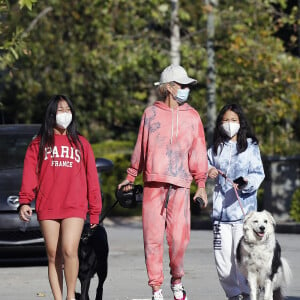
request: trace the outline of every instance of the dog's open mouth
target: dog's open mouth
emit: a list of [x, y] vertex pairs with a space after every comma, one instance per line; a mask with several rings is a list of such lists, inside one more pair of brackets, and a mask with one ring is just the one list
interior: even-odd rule
[[265, 233], [264, 231], [260, 231], [258, 232], [254, 230], [255, 233], [258, 237], [263, 238]]

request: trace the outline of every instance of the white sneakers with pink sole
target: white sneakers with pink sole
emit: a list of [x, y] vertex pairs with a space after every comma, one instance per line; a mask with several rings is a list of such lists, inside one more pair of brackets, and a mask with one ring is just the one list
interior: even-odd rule
[[171, 283], [171, 288], [173, 292], [174, 298], [174, 300], [188, 300], [187, 296], [186, 295], [186, 291], [185, 291], [183, 286], [182, 283], [177, 283], [179, 284], [177, 284], [172, 285]]
[[163, 300], [163, 296], [161, 288], [160, 290], [154, 292], [152, 296], [152, 300]]

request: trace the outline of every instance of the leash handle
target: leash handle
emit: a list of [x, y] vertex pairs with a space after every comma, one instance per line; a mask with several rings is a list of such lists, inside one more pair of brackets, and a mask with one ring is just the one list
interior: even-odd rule
[[225, 180], [232, 184], [233, 187], [235, 192], [236, 197], [238, 201], [240, 207], [245, 218], [246, 215], [244, 211], [244, 210], [240, 197], [238, 195], [237, 188], [235, 186], [234, 181], [229, 178], [228, 177], [225, 173], [218, 169], [217, 168], [218, 173], [223, 177], [225, 178]]
[[204, 201], [201, 197], [197, 197], [195, 200], [195, 202], [201, 207], [199, 208], [203, 208], [205, 206], [205, 202]]

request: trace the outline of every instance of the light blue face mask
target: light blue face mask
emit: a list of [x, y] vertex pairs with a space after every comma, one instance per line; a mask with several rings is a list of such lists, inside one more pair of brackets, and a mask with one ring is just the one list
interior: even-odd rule
[[179, 89], [178, 88], [177, 93], [175, 97], [176, 101], [180, 104], [182, 104], [188, 100], [188, 98], [190, 90], [189, 88], [184, 88], [186, 89]]

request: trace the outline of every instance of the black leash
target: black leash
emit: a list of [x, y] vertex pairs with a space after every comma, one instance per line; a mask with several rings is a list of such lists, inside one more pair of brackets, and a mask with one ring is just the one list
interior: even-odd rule
[[103, 222], [103, 221], [108, 215], [117, 204], [119, 201], [118, 199], [117, 199], [110, 208], [109, 207], [101, 217], [99, 221], [99, 224]]

